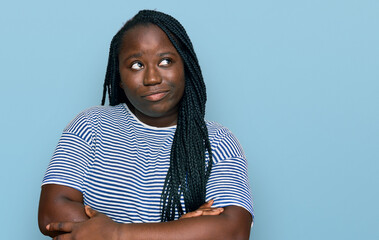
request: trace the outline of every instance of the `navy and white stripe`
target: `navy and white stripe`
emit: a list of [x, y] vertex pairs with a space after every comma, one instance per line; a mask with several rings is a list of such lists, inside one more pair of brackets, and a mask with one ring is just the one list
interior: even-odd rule
[[[45, 175], [43, 184], [59, 184], [74, 188], [82, 192], [85, 204], [107, 215], [117, 222], [129, 223], [152, 222], [159, 222], [161, 213], [160, 206], [160, 199], [164, 182], [169, 165], [169, 159], [173, 137], [177, 126], [161, 128], [149, 126], [138, 120], [129, 110], [124, 103], [116, 106], [94, 107], [81, 113], [65, 128]], [[247, 173], [247, 163], [242, 149], [238, 141], [229, 130], [214, 122], [207, 122], [208, 131], [214, 157], [214, 163], [210, 178], [207, 185], [207, 200], [215, 199], [214, 207], [221, 207], [233, 205], [243, 207], [253, 215], [252, 202]], [[183, 198], [182, 203], [184, 208]]]

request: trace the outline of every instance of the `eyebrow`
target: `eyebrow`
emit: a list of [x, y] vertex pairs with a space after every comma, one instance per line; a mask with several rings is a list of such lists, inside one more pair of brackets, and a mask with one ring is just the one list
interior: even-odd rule
[[137, 58], [142, 56], [142, 53], [135, 53], [137, 54], [133, 54], [127, 57], [125, 60], [128, 60], [132, 58]]
[[[132, 58], [138, 58], [142, 56], [142, 53], [136, 53], [134, 54], [133, 54], [127, 57], [125, 60], [126, 61]], [[177, 55], [176, 53], [168, 51], [168, 52], [159, 53], [158, 56], [162, 57], [168, 55]]]
[[157, 55], [161, 56], [160, 57], [168, 55], [178, 55], [176, 53], [172, 52], [164, 52]]

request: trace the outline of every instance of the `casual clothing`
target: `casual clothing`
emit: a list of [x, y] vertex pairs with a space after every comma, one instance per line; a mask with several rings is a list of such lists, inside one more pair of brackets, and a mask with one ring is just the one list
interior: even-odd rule
[[[124, 103], [116, 106], [108, 106], [94, 107], [80, 113], [64, 130], [43, 180], [43, 184], [56, 184], [68, 186], [83, 192], [84, 204], [109, 216], [115, 221], [125, 223], [159, 222], [161, 214], [160, 201], [162, 191], [170, 160], [170, 152], [176, 126], [159, 128], [146, 125], [137, 119]], [[223, 207], [231, 205], [241, 206], [253, 214], [252, 202], [247, 173], [247, 163], [242, 149], [236, 138], [229, 130], [214, 122], [206, 122], [213, 154], [213, 168], [206, 189], [206, 200], [214, 199], [213, 207]], [[184, 209], [184, 201], [182, 196], [182, 204]]]

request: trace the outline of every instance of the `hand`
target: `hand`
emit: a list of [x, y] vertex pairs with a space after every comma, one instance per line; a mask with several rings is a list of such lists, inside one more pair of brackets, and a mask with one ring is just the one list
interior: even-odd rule
[[220, 215], [224, 210], [224, 208], [211, 208], [214, 202], [214, 200], [210, 200], [202, 205], [196, 210], [192, 212], [187, 213], [181, 216], [179, 219], [182, 219], [196, 217], [207, 215]]
[[115, 222], [107, 216], [96, 211], [92, 209], [88, 206], [86, 206], [85, 211], [87, 215], [90, 219], [86, 221], [82, 222], [61, 222], [51, 223], [46, 226], [47, 231], [60, 231], [64, 233], [53, 238], [55, 240], [82, 240], [80, 239], [102, 240], [106, 239], [109, 240], [118, 239], [118, 234], [119, 224]]

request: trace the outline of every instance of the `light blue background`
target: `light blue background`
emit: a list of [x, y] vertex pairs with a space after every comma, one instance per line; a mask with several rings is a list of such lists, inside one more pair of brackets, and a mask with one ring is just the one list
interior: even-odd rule
[[44, 239], [37, 228], [37, 210], [42, 177], [63, 128], [77, 113], [100, 102], [110, 40], [123, 23], [142, 8], [157, 9], [171, 14], [181, 21], [189, 33], [199, 57], [208, 89], [207, 118], [219, 122], [228, 127], [236, 134], [244, 148], [249, 161], [250, 180], [254, 197], [256, 219], [252, 232], [252, 239], [263, 240], [359, 239], [379, 239], [379, 37], [379, 0], [332, 0], [200, 1], [33, 1], [21, 0], [0, 2], [0, 70], [1, 133], [0, 138], [1, 182], [1, 239]]

